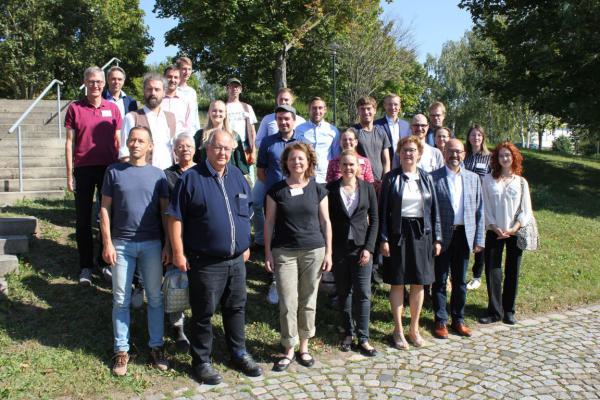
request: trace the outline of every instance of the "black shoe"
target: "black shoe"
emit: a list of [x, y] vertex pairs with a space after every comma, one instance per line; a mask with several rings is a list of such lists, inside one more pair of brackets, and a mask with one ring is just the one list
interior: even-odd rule
[[[297, 353], [296, 351], [296, 359], [299, 364], [303, 366], [308, 368], [313, 366], [315, 362], [315, 359], [307, 352], [302, 352], [298, 351]], [[306, 356], [310, 357], [307, 359], [302, 357]]]
[[[272, 370], [275, 372], [281, 372], [287, 370], [290, 365], [295, 361], [295, 356], [294, 354], [291, 358], [284, 356], [277, 359], [274, 364]], [[287, 360], [290, 362], [285, 363], [282, 361]]]
[[190, 346], [190, 342], [189, 342], [186, 337], [185, 339], [180, 339], [176, 340], [175, 344], [176, 352], [181, 353], [185, 354], [189, 353]]
[[363, 344], [359, 344], [358, 347], [359, 351], [363, 356], [370, 357], [374, 357], [378, 355], [379, 354], [375, 348], [367, 349], [365, 348]]
[[244, 356], [236, 358], [232, 358], [231, 362], [234, 368], [247, 376], [253, 377], [257, 377], [262, 375], [262, 369], [253, 359], [250, 354], [245, 354]]
[[510, 325], [515, 325], [517, 322], [513, 314], [506, 314], [503, 319], [503, 323]]
[[223, 379], [221, 375], [214, 369], [210, 363], [203, 363], [198, 365], [193, 368], [195, 377], [200, 383], [204, 383], [210, 385], [216, 385], [222, 382]]
[[490, 316], [486, 316], [479, 319], [479, 323], [482, 324], [489, 324], [494, 323], [499, 321], [499, 318]]
[[345, 352], [349, 352], [352, 348], [352, 339], [350, 336], [350, 341], [345, 341], [348, 339], [344, 339], [340, 344], [340, 351]]

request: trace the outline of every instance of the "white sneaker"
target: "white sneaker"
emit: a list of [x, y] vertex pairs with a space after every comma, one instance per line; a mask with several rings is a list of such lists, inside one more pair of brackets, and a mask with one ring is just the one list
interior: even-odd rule
[[144, 296], [143, 288], [139, 287], [135, 287], [132, 291], [130, 305], [131, 303], [131, 307], [135, 309], [139, 309], [143, 306]]
[[270, 285], [269, 290], [267, 296], [267, 301], [271, 304], [278, 304], [278, 299], [279, 301], [276, 283], [274, 280]]
[[83, 268], [80, 273], [79, 278], [79, 283], [81, 286], [88, 287], [91, 285], [92, 272], [90, 268]]
[[474, 290], [478, 289], [481, 285], [481, 279], [479, 278], [473, 278], [468, 282], [467, 287], [468, 290]]

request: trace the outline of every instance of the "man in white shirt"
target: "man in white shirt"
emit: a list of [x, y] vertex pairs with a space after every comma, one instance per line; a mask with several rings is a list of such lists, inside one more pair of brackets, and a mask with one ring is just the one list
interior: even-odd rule
[[244, 145], [247, 155], [252, 153], [255, 148], [255, 143], [256, 131], [254, 125], [257, 121], [254, 111], [251, 105], [240, 101], [240, 96], [243, 90], [242, 84], [240, 80], [236, 78], [232, 78], [228, 80], [226, 88], [228, 96], [226, 105], [227, 109], [227, 115], [231, 129], [240, 136]]
[[319, 183], [326, 183], [327, 168], [330, 160], [334, 159], [340, 153], [339, 132], [337, 128], [324, 120], [324, 118], [327, 112], [327, 108], [324, 100], [319, 97], [315, 97], [310, 100], [309, 113], [310, 120], [300, 125], [296, 129], [296, 133], [300, 141], [310, 144], [313, 148], [317, 156], [316, 181]]
[[128, 113], [125, 118], [121, 135], [121, 147], [119, 151], [119, 158], [123, 161], [129, 160], [129, 151], [126, 146], [128, 133], [131, 129], [137, 126], [143, 126], [150, 130], [152, 136], [153, 148], [151, 152], [148, 156], [148, 162], [157, 167], [163, 170], [169, 167], [174, 163], [173, 150], [173, 140], [176, 134], [176, 119], [174, 113], [162, 110], [161, 105], [167, 84], [165, 78], [159, 74], [155, 73], [148, 73], [143, 77], [144, 99], [144, 106], [142, 109]]
[[187, 57], [181, 57], [177, 60], [176, 65], [180, 71], [180, 80], [178, 90], [181, 96], [185, 98], [190, 103], [193, 110], [191, 117], [191, 131], [195, 133], [196, 131], [200, 129], [200, 124], [198, 112], [198, 105], [197, 94], [194, 88], [188, 85], [187, 83], [193, 72], [191, 60]]
[[103, 92], [101, 97], [116, 104], [121, 114], [121, 118], [123, 119], [127, 112], [134, 111], [138, 108], [136, 100], [132, 97], [127, 95], [122, 89], [126, 79], [125, 71], [120, 66], [114, 66], [109, 69], [107, 76], [107, 87]]
[[412, 119], [411, 124], [412, 134], [419, 137], [423, 146], [423, 152], [417, 166], [427, 172], [431, 172], [440, 168], [444, 165], [444, 159], [442, 153], [437, 148], [433, 147], [426, 143], [426, 136], [429, 125], [426, 117], [422, 114], [416, 114]]
[[181, 72], [174, 64], [165, 68], [164, 76], [168, 83], [165, 95], [162, 102], [162, 107], [164, 111], [172, 112], [175, 116], [176, 120], [176, 133], [178, 134], [185, 133], [191, 136], [195, 133], [192, 126], [192, 121], [194, 110], [191, 104], [187, 99], [183, 97], [178, 89], [179, 85]]
[[399, 140], [411, 135], [410, 123], [398, 117], [400, 116], [401, 110], [401, 98], [396, 94], [391, 93], [385, 96], [383, 100], [383, 104], [385, 111], [385, 115], [381, 118], [374, 121], [374, 124], [382, 126], [385, 130], [391, 143], [390, 154], [390, 159], [397, 162], [396, 163], [392, 162], [392, 169], [399, 167], [399, 159], [395, 158], [394, 157]]
[[[255, 145], [256, 149], [259, 149], [261, 141], [266, 137], [272, 135], [277, 134], [279, 130], [276, 122], [275, 113], [265, 115], [262, 119], [256, 134]], [[288, 88], [280, 88], [276, 97], [276, 106], [286, 105], [293, 106], [295, 99], [292, 89]], [[295, 128], [307, 121], [302, 117], [296, 114]]]
[[446, 144], [445, 153], [445, 166], [431, 173], [437, 197], [442, 231], [442, 251], [439, 256], [435, 258], [435, 281], [432, 287], [432, 292], [435, 320], [434, 336], [441, 339], [448, 339], [447, 321], [448, 323], [446, 284], [449, 274], [452, 282], [452, 292], [450, 301], [451, 327], [459, 336], [471, 336], [471, 331], [464, 323], [464, 313], [467, 292], [466, 277], [470, 253], [477, 253], [482, 251], [485, 244], [484, 237], [485, 228], [484, 215], [484, 204], [481, 183], [478, 175], [461, 167], [465, 154], [464, 147], [461, 141], [457, 139], [452, 139]]

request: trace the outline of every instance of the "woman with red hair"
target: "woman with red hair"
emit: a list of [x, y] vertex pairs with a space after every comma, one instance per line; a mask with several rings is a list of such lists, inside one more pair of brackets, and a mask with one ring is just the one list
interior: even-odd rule
[[[522, 156], [518, 149], [510, 142], [506, 141], [497, 145], [492, 154], [491, 161], [491, 174], [486, 175], [483, 180], [483, 190], [487, 231], [485, 245], [485, 267], [488, 295], [488, 305], [487, 316], [480, 319], [480, 323], [486, 324], [495, 322], [502, 319], [504, 323], [512, 325], [516, 323], [514, 315], [520, 265], [523, 251], [517, 247], [517, 239], [515, 235], [520, 227], [529, 223], [532, 215], [531, 203], [528, 183], [522, 176]], [[502, 258], [504, 247], [506, 247], [505, 271], [504, 284], [502, 284]]]

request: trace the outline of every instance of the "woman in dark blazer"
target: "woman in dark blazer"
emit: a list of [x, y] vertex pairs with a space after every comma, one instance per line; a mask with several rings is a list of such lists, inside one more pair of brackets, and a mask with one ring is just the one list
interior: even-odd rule
[[371, 357], [377, 355], [377, 351], [369, 344], [369, 327], [371, 300], [372, 255], [374, 250], [378, 227], [378, 215], [376, 194], [373, 185], [357, 178], [360, 168], [358, 154], [353, 150], [343, 150], [339, 160], [339, 166], [343, 177], [327, 185], [329, 201], [329, 211], [332, 224], [333, 272], [346, 335], [341, 344], [341, 351], [350, 351], [354, 335], [358, 341], [358, 349], [363, 355]]
[[397, 149], [401, 166], [387, 173], [384, 178], [381, 192], [380, 227], [380, 251], [384, 258], [383, 271], [384, 282], [391, 285], [390, 300], [395, 326], [393, 334], [393, 343], [396, 348], [405, 350], [409, 348], [404, 336], [401, 318], [403, 309], [404, 285], [410, 285], [410, 309], [411, 321], [407, 338], [416, 347], [422, 347], [424, 342], [419, 332], [419, 319], [424, 296], [424, 286], [434, 283], [434, 256], [439, 255], [441, 248], [441, 227], [436, 195], [431, 176], [417, 166], [423, 151], [423, 143], [415, 136], [409, 136], [399, 141]]

